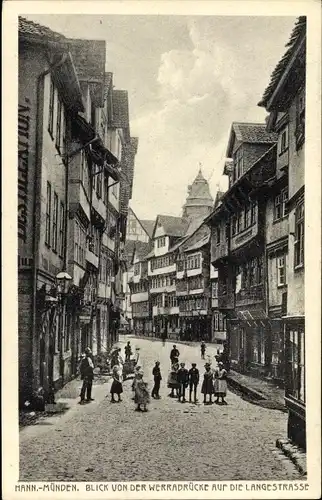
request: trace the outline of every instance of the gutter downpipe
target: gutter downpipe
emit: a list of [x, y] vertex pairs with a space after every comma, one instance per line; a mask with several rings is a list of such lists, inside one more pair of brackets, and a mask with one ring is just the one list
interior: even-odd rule
[[33, 376], [37, 359], [35, 347], [37, 322], [37, 302], [36, 298], [37, 294], [37, 274], [39, 258], [40, 228], [40, 203], [41, 185], [42, 163], [42, 157], [41, 159], [43, 140], [43, 107], [44, 99], [41, 100], [41, 92], [44, 88], [44, 78], [55, 69], [62, 65], [67, 59], [65, 52], [59, 61], [49, 66], [49, 68], [38, 75], [37, 79], [36, 100], [36, 126], [35, 163], [35, 173], [36, 183], [34, 195], [33, 209], [33, 225], [34, 229], [33, 234], [33, 240], [32, 244], [34, 260], [33, 265], [33, 292], [32, 315], [32, 326], [31, 351], [32, 365], [31, 369], [32, 377], [31, 389], [35, 390], [35, 378]]

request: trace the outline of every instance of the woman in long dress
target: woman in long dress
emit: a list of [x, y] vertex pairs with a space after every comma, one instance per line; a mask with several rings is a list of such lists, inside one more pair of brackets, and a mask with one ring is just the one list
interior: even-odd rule
[[[180, 387], [178, 380], [177, 374], [179, 369], [179, 365], [178, 363], [174, 363], [170, 371], [168, 378], [167, 387], [171, 389], [170, 397], [174, 397], [178, 396], [179, 387]], [[176, 391], [176, 394], [173, 392]]]
[[118, 365], [114, 365], [112, 375], [113, 379], [110, 391], [111, 397], [111, 402], [115, 404], [116, 401], [114, 397], [115, 393], [118, 397], [118, 398], [117, 402], [121, 402], [121, 394], [123, 393], [123, 389], [120, 375]]
[[221, 398], [221, 404], [227, 404], [225, 400], [223, 399], [226, 397], [227, 391], [227, 372], [224, 366], [223, 362], [219, 361], [218, 366], [219, 367], [215, 370], [214, 379], [214, 392], [217, 399], [216, 399], [215, 403], [220, 403], [218, 398]]
[[[213, 373], [211, 369], [211, 365], [207, 362], [205, 365], [205, 370], [204, 377], [202, 385], [201, 392], [204, 396], [204, 404], [212, 404], [213, 384]], [[209, 396], [209, 403], [206, 400], [208, 394]]]
[[[143, 377], [142, 373], [138, 373], [135, 388], [135, 403], [137, 404], [136, 411], [142, 411], [147, 412], [147, 406], [150, 401], [150, 397], [148, 389], [147, 384], [143, 379]], [[141, 406], [143, 406], [143, 411], [141, 408]]]

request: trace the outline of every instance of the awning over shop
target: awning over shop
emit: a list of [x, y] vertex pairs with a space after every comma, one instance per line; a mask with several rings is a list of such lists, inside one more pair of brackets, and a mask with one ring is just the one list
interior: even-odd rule
[[245, 309], [247, 310], [242, 310], [236, 311], [236, 315], [238, 320], [242, 322], [246, 323], [250, 326], [255, 324], [258, 325], [266, 326], [267, 321], [268, 317], [266, 313], [263, 309]]

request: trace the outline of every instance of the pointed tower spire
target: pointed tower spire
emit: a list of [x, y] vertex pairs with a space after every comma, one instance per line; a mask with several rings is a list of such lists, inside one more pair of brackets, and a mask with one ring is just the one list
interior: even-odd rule
[[212, 209], [213, 205], [213, 199], [210, 193], [209, 185], [202, 172], [202, 165], [199, 161], [199, 170], [197, 175], [192, 185], [188, 187], [188, 195], [185, 204], [183, 208], [183, 217], [192, 217], [205, 216], [209, 214]]

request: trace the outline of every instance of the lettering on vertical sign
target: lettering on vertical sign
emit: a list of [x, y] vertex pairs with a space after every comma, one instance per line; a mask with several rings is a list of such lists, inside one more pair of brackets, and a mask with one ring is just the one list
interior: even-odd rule
[[27, 236], [27, 221], [28, 183], [29, 150], [30, 111], [30, 100], [26, 97], [23, 105], [19, 103], [18, 108], [18, 238], [26, 244]]

